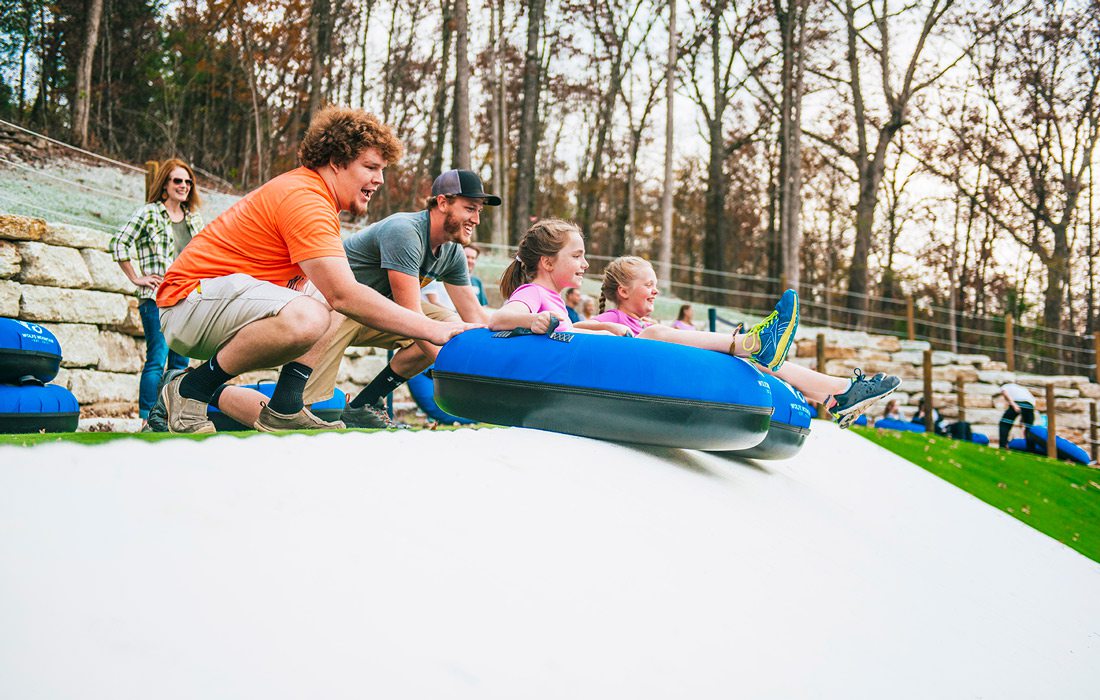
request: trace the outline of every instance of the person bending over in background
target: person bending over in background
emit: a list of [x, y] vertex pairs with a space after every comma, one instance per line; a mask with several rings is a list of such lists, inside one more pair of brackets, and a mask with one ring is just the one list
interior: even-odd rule
[[[858, 368], [852, 380], [830, 376], [800, 365], [783, 361], [794, 335], [797, 324], [797, 297], [793, 289], [785, 292], [773, 314], [744, 335], [735, 329], [732, 339], [728, 334], [694, 330], [679, 330], [656, 324], [649, 316], [659, 293], [655, 271], [650, 263], [642, 258], [628, 256], [615, 259], [605, 269], [600, 298], [601, 313], [595, 320], [626, 326], [630, 335], [742, 356], [749, 355], [759, 368], [786, 381], [810, 399], [825, 406], [842, 428], [846, 428], [874, 403], [896, 390], [900, 383], [899, 377], [879, 374], [867, 379]], [[761, 348], [754, 352], [734, 351], [739, 341], [743, 348]], [[792, 315], [787, 309], [792, 306], [795, 310], [789, 326], [783, 322]], [[768, 348], [783, 348], [771, 359]], [[614, 305], [614, 309], [603, 311], [608, 300]], [[768, 340], [780, 333], [787, 340]]]
[[1035, 415], [1034, 410], [1036, 399], [1026, 387], [1016, 383], [1006, 383], [1001, 388], [1001, 394], [1009, 404], [999, 422], [999, 446], [1007, 449], [1008, 437], [1018, 416], [1022, 418], [1022, 422], [1025, 427], [1033, 425]]
[[[329, 331], [332, 310], [384, 330], [441, 344], [471, 326], [461, 323], [441, 323], [399, 306], [354, 280], [341, 239], [339, 211], [363, 214], [372, 195], [383, 184], [383, 169], [401, 156], [402, 146], [389, 127], [364, 111], [329, 106], [314, 116], [298, 151], [301, 167], [274, 178], [240, 200], [197, 235], [167, 271], [157, 293], [162, 329], [170, 346], [181, 354], [205, 360], [204, 364], [165, 383], [160, 391], [170, 432], [207, 433], [215, 430], [206, 413], [212, 403], [237, 421], [263, 431], [309, 428], [344, 428], [343, 422], [323, 422], [303, 405], [303, 390], [325, 348], [321, 341]], [[271, 401], [260, 393], [224, 384], [245, 371], [282, 365]]]
[[[157, 399], [157, 390], [165, 371], [178, 371], [187, 367], [189, 359], [170, 349], [161, 330], [159, 312], [155, 299], [157, 290], [169, 265], [204, 225], [199, 210], [201, 201], [194, 175], [190, 167], [181, 160], [173, 158], [165, 161], [158, 167], [145, 205], [138, 209], [110, 241], [111, 254], [129, 280], [137, 287], [138, 307], [146, 342], [146, 356], [139, 383], [139, 414], [143, 421], [142, 430], [148, 429], [149, 414]], [[131, 252], [136, 252], [139, 271], [133, 268]]]

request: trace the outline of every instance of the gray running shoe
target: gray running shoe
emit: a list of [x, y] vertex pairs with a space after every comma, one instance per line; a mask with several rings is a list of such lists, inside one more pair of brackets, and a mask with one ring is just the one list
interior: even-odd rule
[[175, 377], [166, 382], [160, 392], [160, 399], [165, 408], [165, 422], [170, 433], [215, 433], [216, 429], [214, 425], [207, 417], [208, 404], [194, 399], [182, 397], [179, 390], [184, 375], [182, 372]]
[[341, 417], [345, 424], [350, 428], [381, 429], [397, 429], [402, 427], [390, 418], [383, 403], [380, 399], [373, 404], [369, 404], [356, 408], [346, 406]]
[[290, 415], [274, 412], [265, 401], [262, 406], [258, 419], [254, 425], [255, 429], [262, 432], [269, 432], [289, 430], [306, 430], [345, 429], [345, 424], [341, 421], [324, 421], [311, 412], [308, 408], [304, 407], [296, 413]]
[[157, 399], [153, 406], [150, 410], [147, 418], [146, 425], [143, 427], [142, 432], [169, 432], [166, 415], [166, 411], [161, 392], [164, 386], [176, 377], [188, 371], [187, 369], [173, 369], [165, 372], [158, 386]]
[[873, 404], [894, 392], [900, 384], [900, 377], [878, 373], [867, 379], [860, 368], [854, 371], [854, 380], [848, 390], [833, 397], [837, 403], [829, 409], [841, 429], [847, 428]]

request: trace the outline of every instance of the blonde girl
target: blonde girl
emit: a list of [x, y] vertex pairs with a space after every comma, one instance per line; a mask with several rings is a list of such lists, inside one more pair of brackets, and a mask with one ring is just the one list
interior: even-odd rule
[[[615, 259], [605, 269], [599, 303], [600, 313], [595, 320], [626, 325], [636, 336], [710, 350], [723, 352], [732, 347], [727, 334], [693, 330], [679, 330], [656, 324], [649, 316], [653, 311], [655, 300], [659, 293], [655, 271], [649, 262], [641, 258], [629, 256]], [[900, 383], [900, 378], [879, 374], [867, 379], [858, 368], [854, 380], [830, 376], [793, 363], [770, 367], [756, 360], [762, 368], [785, 380], [811, 400], [825, 405], [843, 427], [847, 427], [872, 404], [893, 392]], [[735, 330], [733, 343], [742, 336]], [[608, 301], [615, 307], [607, 310]]]

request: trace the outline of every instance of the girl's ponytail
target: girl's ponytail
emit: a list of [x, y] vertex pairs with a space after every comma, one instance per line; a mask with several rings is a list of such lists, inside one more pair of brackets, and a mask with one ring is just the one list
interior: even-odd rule
[[526, 281], [523, 269], [523, 264], [517, 255], [505, 270], [502, 275], [499, 287], [503, 300], [506, 302], [513, 292]]

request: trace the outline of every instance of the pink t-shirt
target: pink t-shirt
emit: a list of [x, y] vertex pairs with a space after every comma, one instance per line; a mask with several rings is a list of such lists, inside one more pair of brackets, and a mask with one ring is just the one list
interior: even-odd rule
[[694, 326], [685, 322], [681, 320], [677, 319], [672, 323], [672, 327], [677, 329], [684, 330], [695, 330]]
[[549, 311], [560, 320], [557, 331], [565, 331], [572, 328], [564, 302], [559, 294], [538, 284], [528, 283], [517, 288], [508, 298], [507, 303], [519, 302], [525, 305], [531, 312], [536, 314], [545, 311]]
[[639, 335], [644, 328], [652, 324], [640, 320], [618, 309], [610, 309], [595, 317], [593, 320], [604, 322], [612, 322], [622, 324], [627, 326], [635, 336]]

